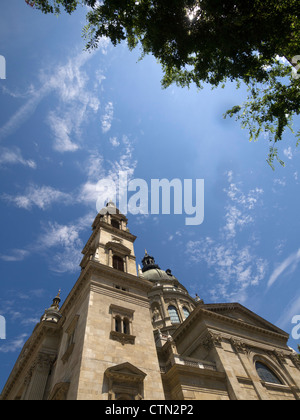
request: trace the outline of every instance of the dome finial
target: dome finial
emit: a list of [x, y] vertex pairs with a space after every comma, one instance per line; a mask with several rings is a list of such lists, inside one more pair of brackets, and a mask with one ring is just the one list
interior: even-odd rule
[[59, 310], [59, 304], [61, 301], [60, 296], [61, 290], [60, 288], [56, 296], [53, 300], [53, 305], [52, 303], [51, 308], [54, 308], [55, 310]]
[[148, 270], [158, 268], [159, 270], [159, 267], [156, 263], [155, 265], [155, 261], [154, 257], [153, 257], [148, 254], [146, 248], [145, 251], [145, 255], [142, 261], [143, 266], [142, 271], [143, 273]]
[[53, 300], [53, 302], [52, 304], [49, 308], [45, 310], [44, 314], [41, 318], [42, 323], [43, 322], [46, 321], [53, 322], [57, 323], [60, 319], [62, 316], [59, 310], [59, 305], [61, 301], [60, 296], [61, 290], [60, 288], [56, 296]]

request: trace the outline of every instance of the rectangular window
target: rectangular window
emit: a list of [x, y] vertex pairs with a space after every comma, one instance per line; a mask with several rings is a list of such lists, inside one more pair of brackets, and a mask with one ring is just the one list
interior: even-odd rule
[[124, 263], [123, 258], [122, 258], [118, 256], [113, 256], [113, 268], [117, 269], [117, 270], [125, 272], [124, 271]]
[[116, 289], [128, 292], [129, 290], [129, 289], [119, 285], [114, 285], [114, 289], [115, 287]]

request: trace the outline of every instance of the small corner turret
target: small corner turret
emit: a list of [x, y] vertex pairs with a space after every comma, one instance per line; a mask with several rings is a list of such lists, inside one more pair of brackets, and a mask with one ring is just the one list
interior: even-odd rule
[[145, 250], [145, 255], [142, 261], [142, 266], [143, 264], [142, 271], [143, 273], [149, 270], [154, 269], [160, 269], [160, 268], [156, 263], [155, 265], [155, 260], [153, 256], [148, 255], [147, 250]]
[[58, 323], [60, 319], [62, 316], [59, 309], [59, 305], [61, 301], [60, 296], [61, 291], [60, 289], [58, 293], [56, 296], [53, 300], [53, 302], [51, 306], [47, 309], [45, 311], [42, 317], [41, 318], [41, 322], [49, 322]]

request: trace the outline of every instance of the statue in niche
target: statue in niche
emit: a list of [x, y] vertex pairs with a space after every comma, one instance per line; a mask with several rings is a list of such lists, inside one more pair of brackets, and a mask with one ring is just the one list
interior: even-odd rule
[[153, 322], [157, 321], [157, 320], [161, 319], [161, 315], [159, 310], [158, 307], [155, 307], [153, 311]]

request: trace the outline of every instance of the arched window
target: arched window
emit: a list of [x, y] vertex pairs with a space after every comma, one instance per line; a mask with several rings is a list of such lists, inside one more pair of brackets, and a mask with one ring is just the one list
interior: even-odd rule
[[173, 324], [180, 323], [179, 315], [178, 314], [177, 310], [175, 306], [170, 305], [168, 308], [168, 310], [172, 325]]
[[190, 314], [189, 310], [185, 307], [181, 308], [183, 309], [183, 311], [185, 318], [186, 319]]
[[115, 229], [120, 229], [120, 225], [118, 221], [113, 219], [112, 218], [111, 223], [112, 227], [117, 228]]
[[120, 332], [120, 333], [122, 332], [121, 325], [121, 319], [118, 315], [115, 319], [115, 330], [116, 332]]
[[273, 372], [273, 371], [268, 368], [267, 366], [260, 362], [256, 362], [256, 364], [255, 364], [257, 372], [259, 376], [262, 381], [271, 383], [275, 384], [279, 384], [282, 385], [282, 383], [279, 379]]
[[122, 258], [118, 256], [113, 256], [113, 268], [117, 269], [121, 271], [124, 271], [124, 262]]
[[123, 333], [126, 334], [130, 334], [129, 322], [128, 318], [124, 318], [123, 323]]

